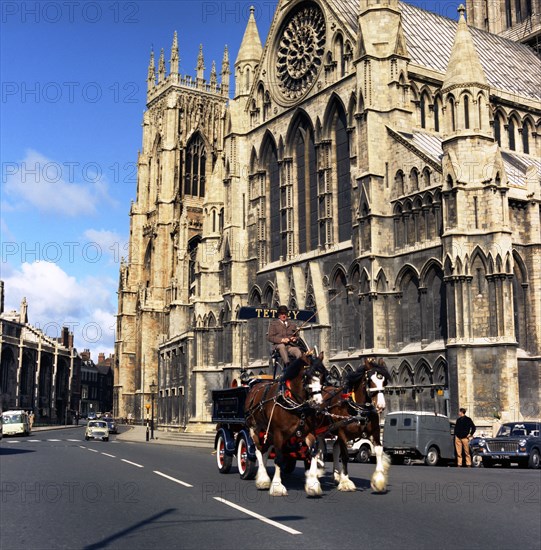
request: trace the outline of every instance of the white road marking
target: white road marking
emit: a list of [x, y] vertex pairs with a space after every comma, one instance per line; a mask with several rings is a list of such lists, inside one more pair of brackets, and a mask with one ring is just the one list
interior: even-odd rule
[[94, 449], [88, 448], [89, 451], [96, 453], [98, 453], [98, 451]]
[[257, 519], [263, 522], [278, 528], [287, 532], [294, 535], [302, 534], [302, 532], [298, 531], [287, 526], [272, 520], [236, 504], [228, 501], [220, 497], [212, 497], [216, 500], [225, 504]]
[[43, 440], [31, 439], [33, 440], [27, 439], [26, 442], [40, 442]]
[[154, 473], [170, 480], [182, 485], [186, 487], [192, 487], [194, 486], [187, 483], [170, 476], [158, 471], [154, 471]]
[[115, 457], [117, 456], [103, 452], [100, 454], [102, 454], [109, 457], [113, 458], [117, 458]]
[[59, 442], [62, 440], [58, 439], [48, 439], [45, 441], [52, 442]]
[[17, 440], [8, 440], [5, 442], [10, 443], [21, 443], [21, 441]]
[[72, 442], [77, 442], [81, 440], [77, 439], [67, 439], [67, 441]]
[[125, 462], [134, 466], [141, 468], [145, 467], [144, 466], [127, 460], [125, 459], [121, 459], [121, 461]]

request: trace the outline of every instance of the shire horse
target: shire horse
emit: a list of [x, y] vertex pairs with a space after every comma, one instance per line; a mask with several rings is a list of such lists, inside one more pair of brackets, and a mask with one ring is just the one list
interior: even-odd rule
[[[326, 371], [322, 361], [322, 353], [318, 358], [306, 353], [293, 362], [290, 367], [296, 375], [290, 380], [287, 386], [281, 381], [263, 381], [255, 383], [249, 390], [245, 403], [246, 423], [256, 447], [258, 466], [256, 477], [256, 487], [261, 490], [268, 489], [271, 496], [287, 496], [287, 490], [281, 481], [281, 473], [290, 471], [290, 467], [298, 457], [311, 464], [306, 472], [305, 489], [308, 496], [318, 496], [322, 494], [316, 457], [318, 445], [314, 430], [316, 419], [316, 410], [322, 402], [322, 384]], [[275, 453], [275, 471], [272, 482], [267, 472], [265, 457], [272, 447]]]
[[355, 484], [348, 478], [348, 464], [349, 456], [347, 442], [363, 437], [371, 437], [374, 443], [376, 459], [376, 468], [371, 479], [371, 488], [376, 492], [385, 492], [387, 485], [390, 461], [388, 456], [384, 454], [380, 434], [379, 416], [385, 409], [384, 387], [390, 381], [390, 375], [382, 359], [369, 358], [364, 360], [362, 364], [356, 371], [349, 374], [346, 378], [345, 384], [341, 388], [325, 387], [322, 409], [328, 424], [328, 432], [338, 437], [333, 449], [333, 475], [339, 491], [356, 491]]

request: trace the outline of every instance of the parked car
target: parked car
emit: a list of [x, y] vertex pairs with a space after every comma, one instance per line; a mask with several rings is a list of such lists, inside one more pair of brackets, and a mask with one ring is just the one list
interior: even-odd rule
[[94, 439], [100, 439], [104, 441], [109, 441], [109, 431], [107, 423], [103, 420], [89, 420], [87, 426], [85, 430], [85, 440]]
[[117, 434], [118, 432], [116, 423], [112, 417], [102, 417], [103, 421], [107, 422], [109, 433]]
[[536, 469], [540, 468], [541, 456], [541, 422], [537, 421], [513, 422], [503, 424], [494, 438], [476, 438], [469, 444], [475, 456], [480, 457], [484, 467], [491, 467], [495, 464], [509, 465], [513, 463], [518, 463], [520, 467]]
[[22, 434], [20, 435], [26, 436], [30, 435], [31, 431], [30, 418], [29, 414], [23, 410], [12, 410], [6, 411], [2, 414], [2, 420], [3, 426], [2, 430], [4, 436], [15, 435]]
[[88, 414], [87, 419], [90, 420], [96, 420], [97, 418], [97, 417], [96, 413], [91, 412], [89, 413]]
[[[372, 457], [374, 457], [374, 449], [372, 441], [363, 437], [354, 441], [348, 441], [348, 453], [351, 460], [361, 463], [367, 463], [371, 461]], [[325, 438], [325, 455], [332, 459], [333, 447], [336, 440], [336, 436]]]
[[404, 459], [423, 459], [426, 465], [434, 466], [443, 461], [454, 460], [455, 453], [451, 428], [451, 423], [448, 417], [440, 414], [417, 411], [389, 412], [385, 418], [383, 438], [384, 451], [390, 455], [392, 462], [397, 464], [404, 463]]

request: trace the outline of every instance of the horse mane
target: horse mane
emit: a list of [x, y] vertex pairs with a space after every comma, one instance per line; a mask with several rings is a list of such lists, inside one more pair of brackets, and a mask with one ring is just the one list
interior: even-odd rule
[[355, 387], [364, 376], [367, 371], [373, 370], [380, 374], [385, 378], [385, 385], [390, 381], [391, 377], [389, 372], [383, 359], [381, 358], [378, 360], [371, 358], [363, 360], [365, 361], [353, 372], [348, 373], [346, 377], [346, 387], [351, 388]]

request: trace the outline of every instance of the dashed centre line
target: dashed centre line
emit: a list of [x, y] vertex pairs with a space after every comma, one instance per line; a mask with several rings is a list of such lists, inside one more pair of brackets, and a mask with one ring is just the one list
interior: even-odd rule
[[172, 481], [177, 483], [186, 487], [192, 487], [194, 486], [183, 481], [177, 479], [173, 477], [158, 471], [154, 471], [154, 473]]
[[263, 522], [294, 535], [302, 534], [302, 532], [298, 531], [287, 526], [265, 517], [252, 511], [245, 508], [220, 497], [213, 497], [214, 499], [227, 505], [246, 514], [251, 516]]
[[122, 459], [120, 460], [131, 465], [141, 468], [145, 467], [144, 466], [130, 461], [126, 459]]

